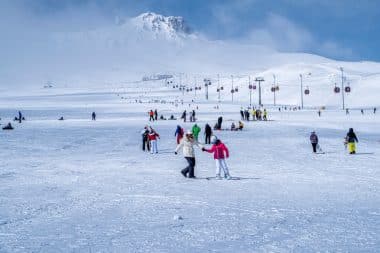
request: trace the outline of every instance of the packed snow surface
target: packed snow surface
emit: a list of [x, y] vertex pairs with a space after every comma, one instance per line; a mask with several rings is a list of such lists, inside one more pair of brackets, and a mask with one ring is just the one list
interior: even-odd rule
[[[279, 112], [277, 108], [269, 108], [269, 122], [246, 122], [242, 132], [220, 131], [215, 134], [229, 147], [231, 156], [227, 161], [232, 176], [239, 180], [206, 180], [216, 174], [212, 155], [196, 150], [196, 179], [186, 179], [179, 173], [187, 164], [181, 154], [174, 155], [175, 143], [174, 133], [177, 123], [189, 130], [193, 123], [184, 123], [179, 120], [148, 122], [147, 111], [155, 108], [167, 118], [172, 114], [178, 118], [183, 110], [198, 107], [197, 113], [198, 123], [203, 129], [206, 122], [214, 124], [218, 116], [224, 116], [224, 129], [240, 119], [239, 110], [242, 103], [223, 103], [215, 110], [215, 102], [201, 101], [189, 106], [187, 102], [177, 106], [167, 103], [181, 97], [180, 93], [167, 88], [152, 88], [149, 93], [131, 89], [122, 94], [114, 90], [56, 90], [55, 88], [25, 95], [4, 95], [0, 100], [1, 127], [11, 120], [20, 108], [27, 120], [20, 124], [14, 121], [15, 131], [0, 131], [0, 252], [318, 252], [378, 252], [380, 247], [380, 169], [380, 116], [367, 109], [362, 116], [359, 110], [351, 110], [349, 116], [340, 110], [324, 110], [319, 118], [315, 110]], [[159, 153], [152, 155], [141, 151], [141, 130], [148, 123], [160, 134]], [[348, 155], [343, 144], [343, 139], [349, 127], [353, 127], [359, 138], [358, 155]], [[312, 130], [317, 131], [324, 154], [312, 154], [308, 136]], [[90, 120], [92, 110], [97, 113], [97, 121]], [[63, 115], [64, 121], [56, 120]]]

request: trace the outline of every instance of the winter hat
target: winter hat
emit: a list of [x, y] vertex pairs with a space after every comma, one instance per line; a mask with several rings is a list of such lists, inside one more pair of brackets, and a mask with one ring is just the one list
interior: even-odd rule
[[192, 131], [188, 130], [186, 133], [186, 135], [192, 135], [193, 134]]
[[209, 141], [213, 144], [215, 144], [217, 142], [218, 138], [217, 137], [213, 135], [212, 137], [211, 135], [211, 140]]

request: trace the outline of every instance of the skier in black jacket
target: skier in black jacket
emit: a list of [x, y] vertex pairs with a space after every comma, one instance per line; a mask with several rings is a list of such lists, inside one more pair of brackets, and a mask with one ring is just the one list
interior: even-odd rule
[[316, 134], [314, 130], [312, 133], [311, 131], [310, 139], [311, 145], [312, 143], [313, 153], [315, 153], [317, 152], [318, 139], [318, 136]]
[[150, 149], [150, 144], [148, 139], [149, 129], [146, 125], [142, 131], [141, 130], [142, 138], [142, 149], [143, 151], [147, 150], [149, 153]]
[[211, 126], [207, 123], [205, 126], [205, 144], [211, 144], [211, 140], [212, 130]]
[[355, 154], [356, 152], [356, 147], [355, 142], [358, 142], [358, 139], [356, 135], [353, 130], [353, 128], [350, 128], [349, 131], [346, 136], [346, 141], [348, 145], [348, 149], [350, 154]]

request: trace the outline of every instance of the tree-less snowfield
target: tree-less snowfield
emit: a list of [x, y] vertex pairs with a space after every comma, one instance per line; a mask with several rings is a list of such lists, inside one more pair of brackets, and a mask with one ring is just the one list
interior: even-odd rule
[[[363, 116], [359, 110], [351, 110], [349, 116], [339, 109], [323, 111], [320, 118], [314, 110], [280, 112], [276, 109], [269, 109], [269, 122], [247, 122], [242, 132], [221, 131], [215, 133], [229, 147], [231, 156], [227, 161], [232, 176], [240, 180], [206, 180], [215, 175], [214, 162], [210, 154], [196, 150], [196, 179], [186, 179], [179, 172], [187, 165], [181, 154], [175, 155], [175, 129], [178, 123], [187, 130], [192, 124], [173, 121], [148, 122], [148, 110], [157, 108], [159, 113], [168, 117], [173, 113], [178, 119], [183, 109], [192, 110], [195, 106], [154, 103], [135, 103], [135, 99], [141, 99], [145, 102], [154, 98], [172, 102], [181, 93], [162, 87], [147, 94], [128, 92], [124, 95], [129, 99], [121, 99], [119, 93], [107, 90], [67, 91], [52, 89], [34, 94], [2, 96], [0, 106], [1, 125], [8, 123], [21, 108], [27, 120], [21, 124], [14, 122], [15, 130], [0, 132], [0, 252], [378, 252], [380, 245], [380, 169], [380, 116], [368, 108]], [[198, 105], [197, 116], [203, 143], [203, 128], [205, 123], [214, 124], [218, 116], [224, 116], [224, 128], [239, 120], [240, 103], [222, 103], [219, 109], [214, 109], [215, 103], [202, 100]], [[141, 151], [141, 130], [148, 123], [162, 136], [158, 143], [159, 153], [154, 155]], [[357, 155], [348, 155], [342, 142], [349, 127], [354, 127], [359, 139]], [[312, 154], [308, 136], [312, 130], [317, 131], [324, 154]], [[97, 111], [97, 121], [91, 121], [91, 111]], [[62, 115], [65, 121], [57, 120]]]

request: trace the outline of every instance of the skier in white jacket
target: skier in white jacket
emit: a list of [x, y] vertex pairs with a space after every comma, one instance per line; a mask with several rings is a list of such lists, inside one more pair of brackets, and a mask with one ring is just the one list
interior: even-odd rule
[[196, 140], [195, 139], [192, 132], [188, 131], [185, 136], [177, 147], [175, 151], [175, 155], [182, 147], [182, 151], [184, 156], [188, 163], [188, 166], [181, 171], [182, 175], [187, 178], [187, 173], [189, 178], [195, 178], [194, 173], [195, 161], [195, 157], [194, 146], [198, 146], [201, 150], [204, 147]]

